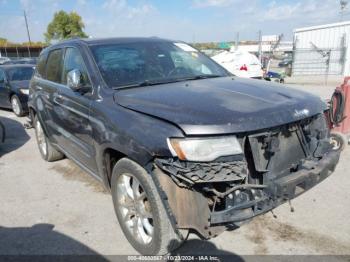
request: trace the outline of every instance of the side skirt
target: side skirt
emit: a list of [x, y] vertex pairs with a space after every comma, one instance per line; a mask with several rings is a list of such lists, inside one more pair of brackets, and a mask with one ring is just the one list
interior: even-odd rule
[[91, 170], [85, 166], [69, 153], [65, 151], [62, 147], [57, 144], [52, 144], [56, 147], [65, 155], [82, 169], [86, 172], [92, 177], [96, 179], [98, 181], [104, 186], [104, 184], [102, 178], [97, 174], [96, 174]]

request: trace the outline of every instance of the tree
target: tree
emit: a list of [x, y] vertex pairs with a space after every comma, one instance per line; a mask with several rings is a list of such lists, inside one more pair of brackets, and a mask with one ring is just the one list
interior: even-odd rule
[[33, 47], [43, 47], [47, 45], [46, 43], [40, 41], [36, 42], [34, 42], [32, 41], [31, 43], [27, 42], [23, 42], [20, 44], [17, 45], [25, 46], [29, 46], [29, 45]]
[[46, 40], [48, 43], [52, 40], [61, 40], [73, 37], [88, 37], [83, 30], [85, 26], [80, 15], [75, 12], [68, 13], [62, 10], [55, 13], [52, 22], [47, 26], [47, 31], [44, 35]]
[[8, 42], [9, 41], [5, 38], [0, 37], [0, 45], [2, 46], [7, 44]]

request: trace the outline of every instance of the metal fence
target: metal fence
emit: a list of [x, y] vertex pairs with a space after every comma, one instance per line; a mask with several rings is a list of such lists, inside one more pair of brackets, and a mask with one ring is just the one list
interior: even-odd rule
[[345, 60], [346, 48], [344, 47], [332, 49], [324, 48], [318, 48], [314, 48], [304, 49], [298, 49], [294, 50], [293, 55], [292, 73], [294, 76], [301, 75], [342, 75], [344, 71], [345, 64]]
[[33, 57], [38, 57], [38, 56], [44, 47], [40, 46], [0, 46], [0, 56], [12, 58], [16, 58]]

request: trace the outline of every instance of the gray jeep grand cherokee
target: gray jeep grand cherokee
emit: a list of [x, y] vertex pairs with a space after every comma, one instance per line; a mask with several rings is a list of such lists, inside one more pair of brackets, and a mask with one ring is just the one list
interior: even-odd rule
[[205, 239], [215, 237], [228, 228], [266, 212], [306, 191], [332, 173], [339, 159], [339, 153], [332, 151], [329, 141], [329, 133], [324, 116], [325, 104], [318, 98], [309, 94], [264, 81], [240, 79], [232, 75], [213, 61], [185, 43], [154, 38], [115, 38], [98, 40], [71, 40], [50, 46], [41, 53], [35, 75], [31, 81], [29, 106], [41, 156], [48, 161], [54, 161], [66, 156], [74, 161], [111, 191], [116, 214], [124, 234], [136, 250], [143, 254], [164, 254], [179, 246], [185, 238], [187, 231], [195, 232]]

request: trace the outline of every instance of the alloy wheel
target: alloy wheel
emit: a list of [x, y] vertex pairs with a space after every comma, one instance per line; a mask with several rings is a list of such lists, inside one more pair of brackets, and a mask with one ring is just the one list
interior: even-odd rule
[[44, 155], [46, 156], [47, 152], [47, 144], [45, 134], [39, 121], [38, 119], [35, 126], [37, 135], [37, 140], [39, 147]]
[[118, 177], [117, 186], [117, 194], [118, 208], [122, 216], [122, 221], [135, 239], [137, 241], [142, 244], [148, 244], [152, 241], [154, 229], [153, 220], [153, 216], [149, 201], [146, 193], [141, 184], [137, 178], [131, 174], [123, 174]]
[[15, 114], [18, 115], [20, 114], [20, 106], [17, 99], [14, 97], [13, 97], [11, 101], [12, 109]]

